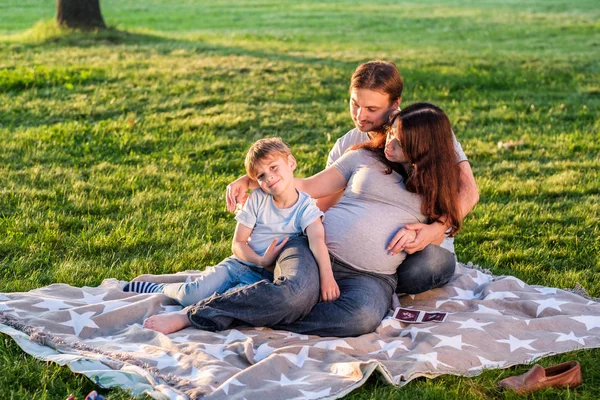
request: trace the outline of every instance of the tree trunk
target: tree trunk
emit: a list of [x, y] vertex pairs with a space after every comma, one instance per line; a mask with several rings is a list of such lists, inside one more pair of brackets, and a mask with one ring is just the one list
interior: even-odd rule
[[71, 28], [75, 28], [87, 30], [100, 29], [105, 29], [106, 27], [101, 14], [99, 0], [56, 0], [56, 4], [57, 14], [56, 19], [59, 26]]

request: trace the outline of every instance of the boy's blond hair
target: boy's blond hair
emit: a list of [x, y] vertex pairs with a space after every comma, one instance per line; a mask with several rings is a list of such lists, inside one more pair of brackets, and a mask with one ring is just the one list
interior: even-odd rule
[[245, 166], [247, 174], [251, 179], [256, 180], [256, 167], [257, 163], [266, 158], [273, 158], [279, 156], [287, 160], [287, 157], [291, 155], [291, 151], [287, 145], [278, 137], [269, 138], [261, 139], [253, 143], [246, 155], [245, 162]]

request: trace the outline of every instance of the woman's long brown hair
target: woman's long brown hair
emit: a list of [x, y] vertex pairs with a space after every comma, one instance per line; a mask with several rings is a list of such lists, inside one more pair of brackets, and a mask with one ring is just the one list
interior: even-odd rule
[[[401, 164], [392, 162], [386, 159], [384, 154], [385, 140], [385, 134], [374, 134], [373, 138], [368, 142], [352, 147], [352, 149], [363, 148], [373, 152], [376, 158], [388, 167], [386, 174], [393, 170], [403, 176], [407, 190], [411, 192], [420, 194], [423, 198], [421, 212], [432, 220], [447, 223], [450, 227], [449, 235], [453, 236], [460, 228], [462, 224], [458, 201], [460, 189], [459, 179], [460, 174], [454, 147], [452, 128], [449, 120], [445, 113], [438, 107], [429, 103], [422, 102], [413, 104], [405, 108], [392, 120], [387, 129], [395, 133], [406, 158], [411, 167], [407, 171]], [[399, 118], [396, 128], [393, 127], [395, 118]]]

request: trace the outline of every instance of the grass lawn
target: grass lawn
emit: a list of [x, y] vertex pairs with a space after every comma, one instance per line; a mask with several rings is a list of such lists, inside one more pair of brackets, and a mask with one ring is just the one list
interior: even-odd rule
[[[103, 15], [111, 31], [88, 34], [58, 31], [53, 25], [54, 2], [38, 0], [0, 0], [0, 292], [25, 291], [59, 281], [77, 286], [100, 284], [105, 277], [128, 279], [143, 273], [168, 273], [215, 263], [229, 254], [234, 221], [223, 205], [225, 185], [243, 172], [243, 156], [250, 143], [260, 137], [280, 135], [291, 145], [299, 164], [299, 176], [319, 172], [335, 139], [353, 127], [348, 114], [348, 80], [360, 62], [380, 58], [397, 62], [405, 81], [404, 104], [426, 99], [445, 108], [475, 172], [481, 199], [455, 242], [459, 260], [478, 264], [498, 275], [510, 274], [530, 283], [570, 289], [578, 282], [594, 297], [600, 297], [600, 9], [596, 0], [467, 1], [441, 0], [430, 3], [395, 1], [234, 1], [101, 0]], [[5, 399], [62, 399], [72, 392], [81, 398], [96, 386], [67, 369], [33, 360], [4, 334], [0, 339], [0, 398]], [[524, 367], [489, 371], [476, 378], [443, 377], [432, 380], [419, 379], [398, 390], [373, 377], [348, 399], [460, 399], [505, 398], [494, 387], [496, 380], [528, 370]], [[542, 359], [544, 366], [575, 358], [582, 363], [585, 384], [574, 391], [542, 391], [531, 399], [600, 399], [599, 349]], [[111, 400], [129, 398], [123, 390], [109, 390]], [[499, 141], [524, 143], [511, 151], [497, 145]]]

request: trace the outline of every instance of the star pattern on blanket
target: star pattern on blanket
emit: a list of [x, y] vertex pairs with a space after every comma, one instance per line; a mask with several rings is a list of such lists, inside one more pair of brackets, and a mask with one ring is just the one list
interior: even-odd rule
[[435, 326], [419, 328], [413, 326], [413, 327], [403, 330], [400, 334], [400, 336], [409, 336], [409, 334], [411, 338], [411, 342], [414, 342], [417, 337], [419, 333], [431, 333], [431, 329], [435, 328], [433, 327]]
[[321, 341], [315, 344], [314, 347], [319, 348], [334, 350], [338, 348], [343, 348], [353, 350], [355, 349], [347, 343], [346, 340], [342, 339], [338, 339], [336, 340]]
[[226, 350], [226, 345], [215, 344], [217, 345], [209, 344], [204, 344], [204, 348], [203, 351], [211, 356], [220, 360], [221, 361], [223, 361], [227, 356], [237, 354], [232, 351], [228, 350]]
[[440, 342], [435, 345], [434, 348], [443, 347], [452, 347], [462, 351], [462, 346], [476, 347], [462, 342], [462, 335], [451, 336], [437, 335], [432, 336], [440, 340]]
[[45, 309], [49, 311], [55, 311], [65, 309], [73, 308], [73, 305], [70, 305], [61, 300], [48, 298], [45, 298], [40, 302], [30, 305], [33, 307]]
[[301, 369], [303, 367], [306, 361], [311, 361], [319, 363], [323, 361], [309, 357], [309, 346], [303, 346], [298, 354], [280, 354], [287, 359], [292, 363]]
[[585, 316], [572, 317], [570, 318], [578, 322], [585, 324], [586, 328], [586, 330], [590, 331], [592, 329], [600, 327], [600, 318], [597, 316], [589, 316], [583, 315]]
[[94, 321], [90, 318], [97, 313], [93, 312], [84, 312], [82, 315], [72, 310], [68, 310], [70, 317], [70, 319], [59, 324], [72, 327], [74, 331], [76, 336], [79, 336], [82, 330], [87, 327], [90, 328], [99, 328]]
[[437, 370], [439, 365], [442, 365], [450, 369], [452, 368], [451, 366], [438, 360], [437, 358], [439, 353], [435, 352], [431, 352], [431, 353], [408, 355], [409, 358], [413, 358], [414, 359], [418, 362], [428, 363], [432, 365], [433, 368]]
[[546, 309], [550, 308], [556, 310], [561, 311], [560, 306], [564, 304], [567, 304], [569, 302], [556, 300], [555, 298], [547, 298], [549, 299], [537, 300], [532, 300], [539, 305], [537, 309], [536, 316], [537, 317]]
[[511, 353], [518, 349], [523, 348], [531, 350], [537, 350], [532, 347], [529, 345], [537, 340], [538, 339], [534, 339], [528, 340], [524, 339], [522, 340], [517, 338], [512, 335], [509, 335], [509, 339], [497, 340], [497, 342], [502, 343], [509, 344], [510, 350]]
[[558, 332], [554, 332], [554, 334], [560, 335], [559, 336], [556, 340], [556, 342], [573, 341], [574, 341], [582, 345], [585, 345], [584, 339], [591, 337], [589, 336], [585, 336], [579, 337], [575, 335], [573, 331], [572, 331], [568, 334], [566, 334]]
[[600, 347], [600, 305], [569, 291], [530, 286], [514, 277], [494, 277], [459, 265], [455, 275], [447, 285], [430, 292], [401, 298], [402, 307], [416, 310], [449, 312], [444, 322], [402, 323], [388, 315], [374, 333], [354, 338], [322, 338], [266, 328], [238, 328], [216, 333], [191, 329], [165, 336], [141, 327], [146, 309], [151, 313], [181, 308], [162, 295], [131, 295], [121, 292], [122, 284], [113, 281], [97, 288], [75, 288], [62, 283], [29, 292], [0, 295], [0, 325], [9, 320], [9, 311], [19, 323], [35, 332], [43, 332], [45, 340], [57, 339], [58, 348], [66, 348], [67, 354], [55, 353], [52, 347], [34, 346], [44, 356], [66, 361], [104, 385], [124, 385], [125, 389], [176, 392], [185, 400], [189, 394], [198, 394], [217, 400], [232, 398], [259, 400], [267, 398], [308, 398], [339, 397], [366, 381], [369, 374], [379, 370], [393, 383], [403, 385], [420, 376], [434, 376], [446, 373], [471, 376], [492, 368], [505, 368], [520, 363], [529, 363], [541, 357], [578, 349]]
[[486, 332], [483, 328], [483, 327], [494, 323], [492, 322], [478, 322], [475, 320], [471, 318], [467, 319], [469, 320], [463, 321], [458, 321], [460, 325], [457, 329], [474, 329]]
[[485, 358], [481, 356], [477, 355], [477, 357], [479, 360], [481, 364], [478, 366], [473, 367], [468, 370], [471, 371], [480, 371], [484, 369], [488, 369], [501, 368], [506, 364], [506, 361], [492, 361]]
[[85, 291], [86, 290], [82, 290], [82, 292], [83, 298], [79, 300], [83, 300], [86, 304], [90, 305], [93, 304], [97, 304], [103, 301], [107, 294], [106, 292], [101, 293], [97, 295], [94, 295]]
[[407, 351], [408, 349], [401, 341], [397, 341], [387, 342], [383, 340], [377, 340], [378, 343], [381, 349], [368, 353], [371, 354], [379, 354], [386, 351], [388, 357], [390, 358], [393, 356], [397, 349], [401, 349]]

